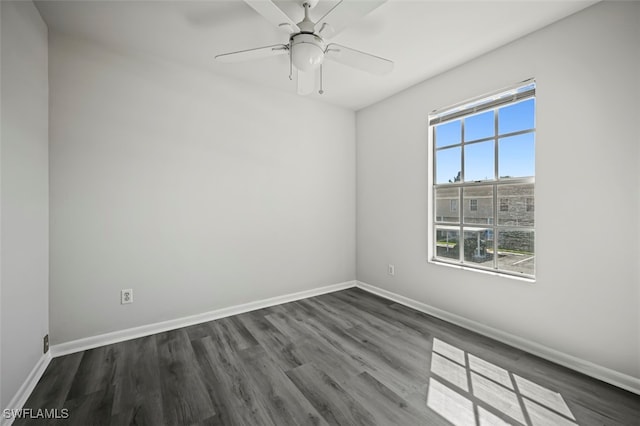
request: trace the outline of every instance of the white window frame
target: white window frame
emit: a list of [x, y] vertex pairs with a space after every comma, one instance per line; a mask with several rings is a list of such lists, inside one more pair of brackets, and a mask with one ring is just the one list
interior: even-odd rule
[[[493, 267], [489, 268], [464, 261], [464, 253], [460, 253], [459, 259], [449, 259], [436, 256], [436, 228], [442, 230], [458, 230], [458, 239], [464, 242], [464, 231], [480, 231], [486, 229], [493, 235], [493, 252], [498, 254], [498, 240], [496, 236], [499, 231], [520, 230], [527, 232], [533, 232], [534, 258], [536, 253], [535, 218], [532, 226], [516, 226], [498, 225], [498, 216], [501, 210], [498, 194], [498, 188], [503, 185], [512, 184], [532, 184], [535, 194], [535, 176], [522, 178], [498, 177], [498, 160], [497, 147], [495, 162], [496, 174], [494, 179], [481, 182], [452, 182], [436, 185], [435, 154], [437, 149], [435, 146], [434, 129], [437, 124], [455, 120], [481, 112], [492, 110], [497, 110], [502, 107], [536, 97], [536, 85], [534, 79], [529, 79], [505, 89], [442, 109], [435, 110], [429, 115], [428, 150], [430, 171], [428, 181], [429, 192], [428, 235], [428, 262], [434, 263], [503, 276], [520, 278], [530, 282], [535, 282], [535, 266], [532, 274], [511, 271], [498, 268], [498, 256], [494, 256]], [[460, 214], [459, 224], [437, 223], [435, 213], [436, 205], [435, 198], [436, 188], [444, 187], [459, 188], [471, 187], [478, 185], [493, 186], [493, 223], [476, 227], [463, 224], [463, 210]], [[528, 212], [530, 204], [535, 216], [535, 195], [524, 200]], [[510, 134], [498, 135], [496, 123], [495, 145], [497, 146], [500, 137], [510, 136]], [[534, 128], [527, 131], [536, 134], [537, 130], [534, 123]], [[465, 200], [460, 189], [460, 204]], [[461, 166], [464, 177], [464, 156]], [[529, 203], [529, 198], [533, 198], [533, 203]]]

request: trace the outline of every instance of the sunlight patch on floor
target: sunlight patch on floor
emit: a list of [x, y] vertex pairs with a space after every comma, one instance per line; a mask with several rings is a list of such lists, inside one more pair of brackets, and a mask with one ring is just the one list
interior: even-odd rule
[[496, 426], [515, 425], [538, 426], [578, 426], [575, 418], [561, 394], [522, 377], [444, 341], [434, 338], [431, 360], [431, 374], [427, 394], [427, 406], [455, 426]]
[[512, 390], [514, 389], [508, 371], [473, 355], [469, 354], [469, 359], [470, 369]]
[[428, 406], [454, 425], [457, 426], [466, 426], [475, 424], [475, 419], [472, 402], [457, 392], [442, 384], [434, 378], [429, 378], [429, 389], [427, 402]]
[[514, 375], [518, 388], [521, 394], [537, 402], [542, 405], [550, 408], [561, 414], [566, 416], [575, 421], [575, 418], [566, 404], [566, 403], [560, 394], [543, 387], [532, 382], [517, 375]]
[[469, 391], [466, 368], [436, 353], [432, 355], [431, 371], [445, 379], [450, 383], [455, 385], [465, 391]]
[[498, 410], [523, 424], [527, 423], [526, 422], [521, 408], [516, 393], [476, 373], [472, 373], [472, 379], [473, 395]]
[[479, 425], [482, 426], [509, 426], [510, 424], [500, 418], [482, 407], [478, 407]]
[[575, 426], [576, 423], [532, 401], [525, 399], [524, 402], [526, 409], [530, 416], [532, 425], [535, 426]]

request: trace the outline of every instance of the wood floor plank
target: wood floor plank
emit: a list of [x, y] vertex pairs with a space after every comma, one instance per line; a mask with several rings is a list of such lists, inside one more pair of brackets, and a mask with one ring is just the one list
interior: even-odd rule
[[[159, 364], [156, 339], [154, 335], [131, 340], [113, 345], [117, 354], [113, 383], [115, 387], [112, 416], [118, 416], [121, 412], [126, 417], [130, 417], [142, 409], [140, 416], [149, 417], [147, 407], [153, 406], [158, 399], [160, 386]], [[162, 417], [162, 405], [158, 404], [153, 411], [161, 410], [158, 416]]]
[[313, 299], [304, 299], [294, 302], [294, 305], [302, 312], [304, 320], [308, 322], [314, 322], [319, 323], [326, 322], [326, 318], [332, 318], [334, 323], [339, 327], [344, 328], [350, 328], [357, 325], [344, 315], [344, 311], [335, 307], [319, 298], [315, 298]]
[[431, 426], [449, 426], [449, 423], [445, 421], [439, 416], [435, 415], [426, 408], [425, 401], [421, 399], [418, 403], [413, 403], [409, 400], [400, 396], [394, 392], [366, 371], [352, 378], [342, 386], [368, 410], [379, 423], [389, 425], [416, 425], [425, 424]]
[[328, 345], [320, 339], [312, 338], [298, 342], [297, 347], [297, 351], [304, 364], [311, 363], [315, 365], [323, 371], [330, 371], [339, 382], [345, 381], [363, 372], [363, 368], [361, 364], [356, 362], [346, 354], [340, 352], [330, 345]]
[[66, 399], [73, 399], [99, 391], [103, 390], [112, 385], [115, 373], [115, 365], [117, 348], [114, 344], [85, 351]]
[[405, 395], [425, 389], [428, 372], [426, 361], [427, 356], [425, 353], [425, 360], [416, 362], [405, 357], [403, 351], [396, 346], [389, 345], [387, 340], [377, 337], [374, 332], [360, 326], [344, 331], [351, 339], [349, 345], [354, 351], [358, 351], [367, 363], [369, 373], [389, 386], [400, 395]]
[[252, 372], [251, 379], [262, 399], [263, 404], [269, 412], [269, 417], [277, 426], [292, 425], [327, 425], [327, 423], [312, 404], [277, 365], [262, 347], [254, 347], [242, 352], [241, 356], [242, 362], [248, 370]]
[[382, 318], [378, 315], [373, 314], [378, 306], [370, 303], [354, 303], [353, 298], [346, 298], [332, 293], [324, 296], [326, 296], [326, 300], [341, 311], [341, 316], [348, 318], [357, 325], [366, 326], [384, 334], [394, 334], [402, 331], [402, 326], [391, 321]]
[[179, 330], [157, 334], [160, 378], [164, 412], [165, 424], [191, 424], [211, 417], [216, 414], [211, 400], [202, 381], [202, 375], [186, 331]]
[[254, 336], [239, 319], [238, 316], [222, 319], [221, 324], [228, 324], [227, 328], [228, 328], [232, 345], [235, 349], [240, 350], [246, 349], [255, 346], [260, 345]]
[[275, 328], [279, 330], [282, 335], [287, 336], [289, 340], [295, 342], [295, 341], [304, 339], [308, 336], [309, 330], [306, 326], [292, 316], [292, 312], [277, 312], [265, 316], [266, 320], [272, 323]]
[[298, 352], [297, 347], [288, 336], [284, 335], [280, 330], [275, 327], [273, 323], [266, 319], [266, 315], [261, 315], [266, 312], [261, 310], [243, 315], [238, 318], [241, 323], [256, 339], [264, 350], [271, 355], [273, 360], [285, 371], [303, 364], [304, 360]]
[[96, 426], [109, 425], [111, 421], [111, 414], [114, 391], [113, 386], [107, 386], [97, 391], [87, 394], [83, 394], [75, 398], [66, 400], [63, 408], [68, 410], [69, 415], [68, 419], [55, 422], [55, 424], [63, 424], [71, 426]]
[[311, 404], [316, 408], [330, 425], [375, 425], [380, 424], [372, 414], [367, 410], [335, 380], [324, 372], [318, 369], [312, 364], [306, 364], [286, 372], [288, 376]]
[[[141, 426], [160, 426], [164, 424], [164, 410], [161, 392], [159, 389], [155, 391], [137, 395], [135, 400], [128, 404], [122, 404], [116, 413], [111, 415], [110, 426], [134, 425]], [[125, 393], [122, 389], [116, 389], [116, 394], [119, 391]], [[89, 419], [95, 417], [95, 415], [90, 415]]]
[[275, 425], [268, 417], [266, 409], [260, 402], [260, 398], [250, 379], [251, 372], [239, 364], [237, 353], [233, 352], [217, 332], [214, 336], [208, 336], [192, 342], [196, 357], [202, 373], [206, 388], [214, 407], [216, 414], [204, 420], [205, 423], [231, 425], [250, 425], [254, 424]]

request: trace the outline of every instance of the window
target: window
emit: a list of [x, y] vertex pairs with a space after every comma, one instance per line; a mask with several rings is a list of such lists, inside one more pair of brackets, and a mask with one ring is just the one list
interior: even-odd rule
[[[492, 95], [433, 112], [429, 117], [431, 162], [433, 167], [431, 194], [433, 213], [432, 229], [430, 245], [431, 261], [458, 265], [531, 278], [535, 277], [535, 195], [535, 88], [535, 82], [529, 81]], [[459, 212], [457, 205], [465, 206]]]

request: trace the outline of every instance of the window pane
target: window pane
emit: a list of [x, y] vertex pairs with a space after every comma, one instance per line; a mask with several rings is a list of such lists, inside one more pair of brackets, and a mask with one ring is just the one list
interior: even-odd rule
[[493, 250], [492, 229], [484, 229], [480, 230], [464, 230], [464, 263], [474, 263], [493, 268]]
[[535, 133], [527, 133], [521, 135], [499, 139], [499, 152], [498, 161], [500, 178], [519, 177], [531, 177], [535, 176]]
[[494, 117], [494, 111], [489, 111], [465, 118], [465, 141], [470, 141], [490, 137], [495, 134]]
[[534, 242], [534, 231], [530, 230], [500, 230], [498, 234], [498, 257], [497, 261], [499, 269], [515, 272], [533, 276], [535, 265]]
[[457, 120], [455, 121], [449, 122], [435, 126], [435, 147], [442, 147], [461, 143], [461, 120]]
[[[498, 213], [498, 225], [525, 226], [530, 227], [534, 226], [534, 184], [520, 184], [516, 185], [498, 185], [498, 197], [501, 207]], [[503, 209], [503, 203], [508, 207]]]
[[521, 102], [503, 107], [498, 110], [498, 125], [499, 135], [519, 131], [531, 129], [535, 128], [535, 99], [532, 98]]
[[436, 222], [453, 223], [459, 223], [460, 211], [458, 206], [460, 190], [459, 188], [439, 188], [435, 190], [436, 194], [435, 219]]
[[464, 178], [465, 182], [470, 182], [494, 179], [494, 161], [495, 157], [494, 146], [494, 141], [486, 141], [469, 145], [465, 145], [465, 174]]
[[459, 239], [459, 230], [440, 229], [436, 229], [436, 256], [443, 258], [459, 259], [459, 249], [458, 245]]
[[464, 218], [464, 223], [471, 224], [493, 224], [493, 186], [475, 186], [473, 187], [468, 187], [463, 189], [463, 200], [464, 208], [463, 212]]
[[436, 151], [436, 183], [439, 184], [441, 183], [456, 182], [460, 180], [461, 163], [461, 147], [450, 148]]

